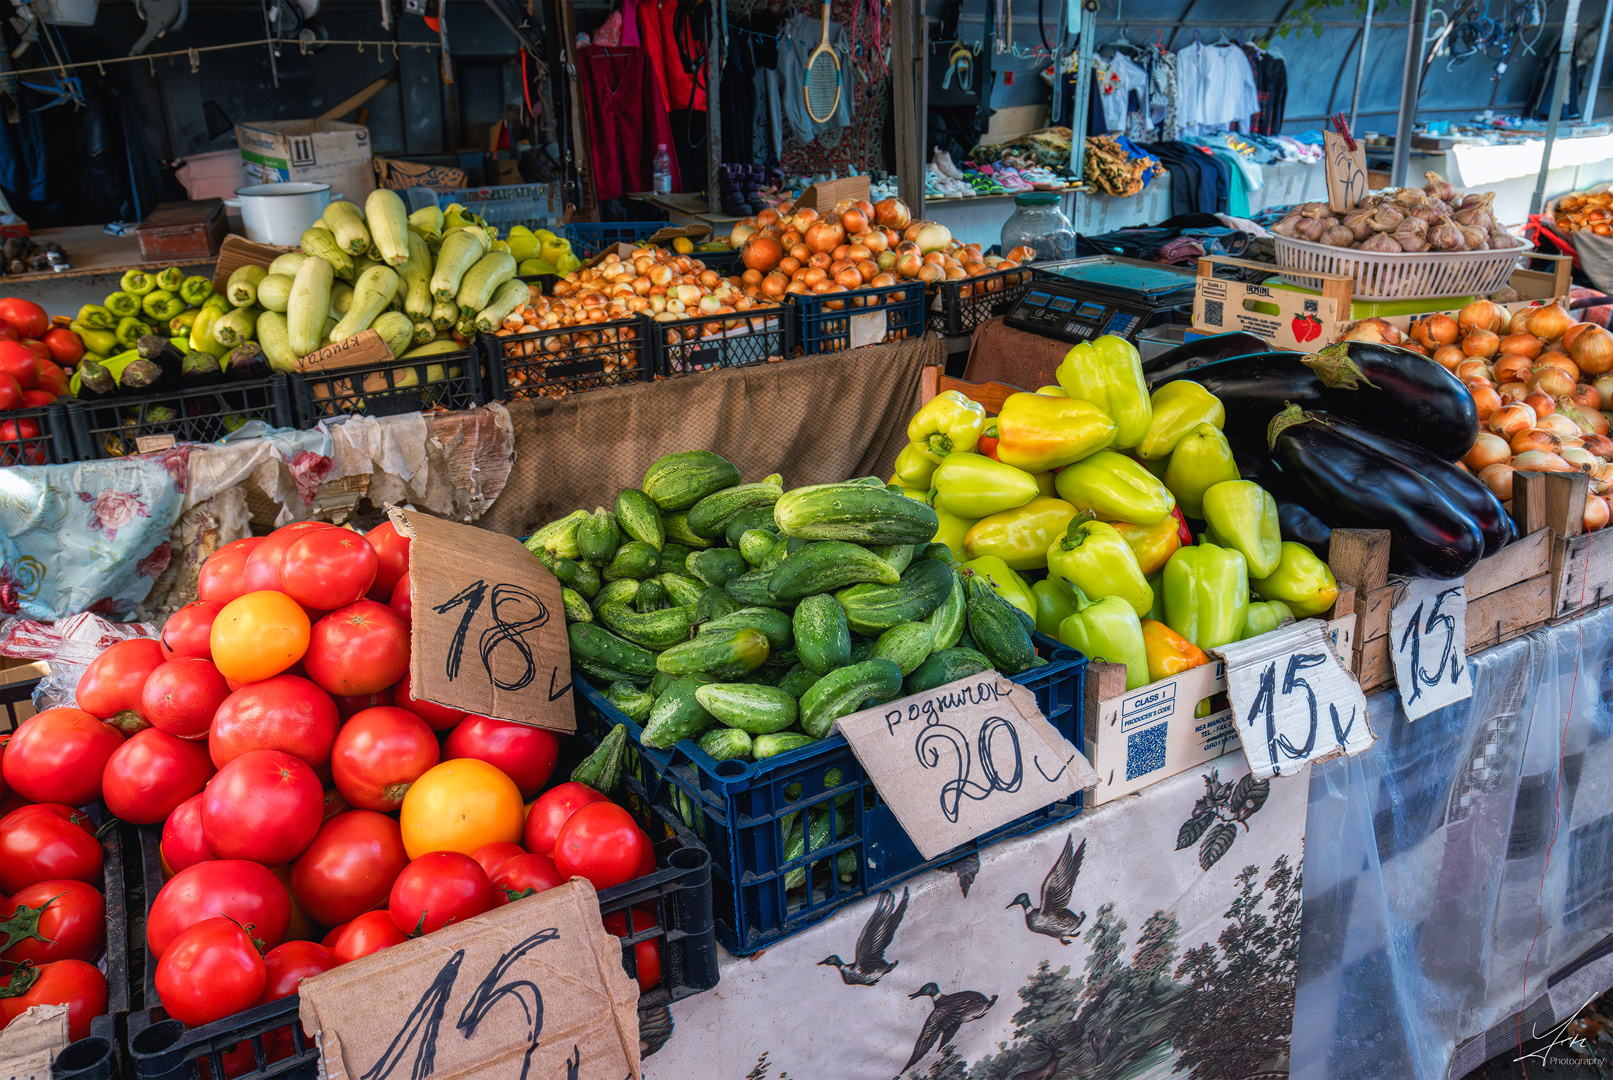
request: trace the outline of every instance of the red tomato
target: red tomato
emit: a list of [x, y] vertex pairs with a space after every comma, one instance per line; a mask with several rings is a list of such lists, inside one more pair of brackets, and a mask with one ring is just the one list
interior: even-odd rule
[[392, 689], [393, 704], [413, 712], [426, 722], [433, 730], [439, 732], [450, 731], [466, 717], [467, 713], [431, 702], [415, 699], [410, 694], [408, 677], [404, 676]]
[[253, 934], [271, 948], [285, 940], [290, 917], [290, 899], [284, 886], [266, 866], [244, 860], [214, 859], [180, 870], [160, 889], [146, 919], [147, 943], [154, 955], [160, 957], [180, 931], [203, 920], [223, 916], [254, 927]]
[[288, 997], [296, 993], [304, 978], [335, 968], [340, 963], [333, 953], [323, 945], [306, 941], [289, 941], [267, 952], [265, 959], [267, 980], [259, 1005]]
[[338, 925], [386, 904], [393, 883], [408, 862], [397, 820], [377, 812], [363, 809], [344, 812], [326, 821], [309, 847], [291, 866], [291, 889], [294, 899], [312, 919], [323, 925]]
[[19, 340], [21, 344], [28, 348], [40, 361], [43, 374], [43, 369], [54, 364], [49, 348], [40, 339], [26, 337]]
[[41, 429], [39, 421], [31, 418], [22, 419], [0, 421], [0, 446], [4, 447], [0, 455], [0, 464], [11, 465], [46, 465], [45, 445], [40, 441]]
[[526, 818], [524, 833], [524, 845], [530, 852], [552, 857], [562, 826], [579, 807], [608, 800], [603, 794], [583, 784], [569, 781], [557, 785], [537, 798]]
[[[349, 924], [344, 923], [330, 929], [321, 941], [321, 944], [328, 949], [333, 949], [335, 943], [346, 929]], [[391, 920], [388, 916], [388, 924]]]
[[45, 309], [37, 303], [14, 297], [0, 298], [0, 320], [3, 320], [24, 338], [38, 338], [46, 332], [50, 325], [50, 318]]
[[0, 761], [0, 770], [10, 788], [32, 801], [64, 803], [71, 806], [85, 806], [100, 798], [102, 774], [108, 759], [123, 742], [123, 734], [83, 710], [71, 708], [52, 708], [28, 718], [15, 730]]
[[20, 391], [20, 402], [15, 406], [3, 406], [7, 408], [17, 407], [24, 408], [34, 408], [50, 406], [60, 394], [37, 388], [33, 389]]
[[280, 750], [251, 750], [225, 764], [207, 787], [202, 808], [203, 831], [208, 847], [223, 859], [248, 859], [270, 866], [290, 862], [306, 849], [319, 830], [323, 817], [323, 790], [313, 770], [302, 760]]
[[168, 817], [164, 824], [160, 845], [160, 855], [174, 873], [205, 861], [215, 860], [217, 856], [207, 847], [201, 824], [202, 795], [198, 794], [180, 804]]
[[553, 860], [546, 856], [530, 854], [523, 854], [504, 861], [492, 876], [496, 903], [501, 905], [517, 899], [543, 892], [563, 884], [565, 880], [559, 873]]
[[10, 924], [10, 944], [0, 952], [0, 961], [12, 963], [30, 962], [41, 964], [67, 959], [94, 961], [105, 943], [106, 930], [104, 900], [100, 892], [88, 884], [73, 880], [52, 880], [33, 884], [21, 890], [8, 900], [0, 898], [0, 922]]
[[390, 598], [398, 580], [409, 569], [408, 556], [410, 540], [398, 533], [390, 520], [377, 526], [366, 534], [366, 538], [375, 550], [379, 561], [377, 574], [370, 591], [372, 598], [385, 603]]
[[440, 761], [440, 752], [435, 736], [423, 720], [408, 711], [390, 706], [364, 710], [350, 718], [337, 734], [331, 755], [332, 778], [339, 793], [354, 807], [384, 812], [398, 809], [411, 784]]
[[332, 694], [357, 695], [376, 692], [394, 684], [407, 674], [410, 656], [409, 624], [390, 608], [370, 600], [361, 600], [331, 612], [313, 626], [304, 663], [311, 679]]
[[215, 771], [205, 746], [198, 742], [186, 740], [154, 728], [138, 732], [117, 748], [107, 762], [103, 777], [103, 797], [108, 811], [122, 820], [141, 825], [154, 824], [165, 819], [183, 803], [200, 793]]
[[408, 937], [394, 925], [388, 910], [368, 912], [357, 917], [347, 924], [330, 948], [340, 963], [347, 963], [380, 950], [403, 943]]
[[115, 643], [102, 652], [84, 671], [74, 692], [78, 707], [103, 720], [112, 721], [120, 712], [133, 714], [121, 720], [145, 719], [141, 707], [141, 695], [147, 677], [166, 661], [160, 642], [149, 638], [133, 638]]
[[74, 365], [85, 355], [85, 347], [79, 335], [66, 327], [55, 327], [44, 332], [40, 339], [47, 348], [51, 358], [57, 365]]
[[598, 891], [633, 880], [641, 863], [645, 844], [644, 834], [626, 810], [607, 800], [579, 807], [562, 826], [554, 851], [554, 860], [563, 880], [579, 875], [589, 880]]
[[316, 770], [326, 765], [341, 722], [335, 702], [324, 691], [306, 679], [284, 674], [247, 684], [227, 697], [216, 711], [207, 741], [213, 764], [219, 767], [251, 750], [280, 750], [297, 757]]
[[48, 880], [71, 879], [98, 885], [102, 882], [103, 848], [94, 834], [94, 826], [83, 812], [59, 803], [42, 803], [23, 806], [0, 818], [0, 893], [11, 894], [37, 882]]
[[69, 1039], [73, 1041], [89, 1037], [91, 1020], [106, 1012], [107, 984], [104, 976], [93, 964], [70, 958], [36, 968], [24, 967], [11, 972], [3, 981], [6, 992], [19, 995], [0, 997], [0, 1028], [35, 1005], [48, 1004], [68, 1006]]
[[210, 653], [222, 674], [241, 683], [260, 681], [282, 673], [303, 659], [309, 643], [310, 622], [303, 608], [284, 593], [268, 590], [245, 593], [226, 604], [212, 624], [209, 637]]
[[314, 521], [303, 521], [281, 527], [263, 539], [263, 543], [257, 546], [248, 558], [244, 576], [245, 592], [268, 590], [283, 591], [282, 568], [285, 551], [295, 541], [307, 532], [331, 529], [336, 527], [326, 522]]
[[264, 959], [249, 934], [228, 918], [210, 918], [180, 931], [158, 962], [153, 983], [169, 1016], [193, 1027], [219, 1020], [259, 1003], [268, 980]]
[[[10, 410], [26, 406], [24, 395], [35, 391], [24, 391], [11, 375], [0, 372], [0, 410]], [[42, 403], [48, 406], [55, 398], [48, 398]]]
[[497, 841], [481, 846], [471, 853], [471, 857], [477, 861], [491, 880], [499, 866], [508, 859], [525, 854], [525, 849], [518, 844], [506, 841]]
[[226, 604], [249, 591], [245, 584], [245, 565], [250, 553], [267, 538], [249, 537], [226, 544], [204, 562], [198, 577], [198, 599]]
[[165, 621], [159, 640], [164, 660], [179, 657], [194, 657], [210, 659], [210, 633], [213, 622], [224, 606], [223, 602], [200, 600], [189, 603], [176, 611]]
[[333, 698], [339, 715], [343, 722], [360, 712], [372, 708], [393, 706], [392, 690], [388, 688], [381, 691], [364, 695], [342, 696]]
[[547, 782], [557, 762], [560, 742], [554, 734], [544, 729], [478, 715], [469, 715], [449, 733], [443, 749], [446, 759], [475, 758], [492, 764], [514, 780], [524, 799], [532, 797]]
[[212, 660], [196, 657], [183, 657], [168, 661], [151, 673], [142, 691], [141, 706], [144, 717], [156, 728], [183, 739], [200, 739], [205, 737], [216, 711], [230, 695], [226, 680]]
[[0, 340], [18, 341], [21, 337], [17, 329], [7, 320], [0, 318]]
[[389, 899], [389, 911], [394, 925], [401, 931], [412, 936], [431, 933], [451, 923], [463, 921], [493, 908], [493, 891], [487, 875], [476, 861], [469, 856], [458, 852], [439, 851], [426, 854], [408, 864], [394, 882]]
[[42, 373], [42, 359], [35, 351], [22, 342], [4, 341], [0, 339], [0, 371], [14, 378], [22, 389], [29, 389], [36, 385]]
[[363, 599], [373, 582], [379, 565], [376, 553], [362, 535], [347, 529], [332, 528], [321, 530], [308, 530], [298, 535], [285, 550], [280, 572], [284, 590], [298, 602], [322, 610], [334, 610]]
[[388, 603], [391, 608], [396, 611], [406, 620], [412, 619], [412, 604], [410, 598], [410, 573], [406, 570], [394, 587]]
[[[642, 991], [648, 991], [661, 981], [661, 965], [658, 939], [652, 938], [634, 944], [634, 957], [637, 969], [637, 979]], [[658, 926], [653, 908], [648, 906], [632, 908], [632, 925], [630, 930], [626, 911], [613, 912], [603, 916], [604, 927], [609, 934], [623, 938]], [[624, 955], [624, 969], [627, 962]]]

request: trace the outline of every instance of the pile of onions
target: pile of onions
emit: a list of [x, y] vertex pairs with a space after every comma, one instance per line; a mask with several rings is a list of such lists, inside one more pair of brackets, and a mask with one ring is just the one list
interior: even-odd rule
[[1613, 442], [1608, 433], [1613, 414], [1600, 410], [1613, 406], [1613, 334], [1594, 324], [1578, 323], [1557, 303], [1522, 308], [1512, 313], [1489, 300], [1476, 300], [1455, 317], [1456, 338], [1446, 341], [1452, 319], [1442, 314], [1418, 320], [1403, 346], [1425, 354], [1455, 374], [1473, 396], [1482, 431], [1462, 464], [1481, 479], [1503, 502], [1511, 499], [1514, 471], [1585, 472], [1592, 478], [1583, 518], [1587, 532], [1605, 527], [1613, 517]]

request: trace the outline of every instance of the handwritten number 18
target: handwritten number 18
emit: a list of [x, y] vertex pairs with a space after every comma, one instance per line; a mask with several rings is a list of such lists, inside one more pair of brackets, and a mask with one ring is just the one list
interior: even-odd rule
[[[523, 587], [500, 583], [491, 588], [488, 609], [493, 624], [478, 636], [478, 651], [483, 667], [495, 686], [510, 691], [522, 690], [533, 681], [536, 671], [532, 650], [522, 635], [547, 624], [549, 611], [537, 596]], [[464, 609], [446, 654], [445, 673], [450, 680], [458, 677], [466, 641], [473, 619], [490, 592], [486, 581], [478, 580], [432, 610], [444, 615], [459, 607]], [[494, 674], [492, 660], [494, 651], [506, 644], [514, 648], [521, 658], [522, 670], [513, 680], [506, 681]], [[529, 603], [534, 611], [529, 617], [512, 622], [506, 613]]]

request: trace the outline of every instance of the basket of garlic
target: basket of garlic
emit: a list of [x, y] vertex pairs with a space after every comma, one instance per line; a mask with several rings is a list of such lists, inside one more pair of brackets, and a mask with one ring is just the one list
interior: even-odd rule
[[1369, 301], [1484, 295], [1502, 287], [1530, 246], [1501, 227], [1491, 213], [1494, 192], [1462, 194], [1436, 173], [1429, 172], [1425, 186], [1370, 194], [1343, 215], [1335, 215], [1325, 201], [1297, 205], [1272, 230], [1280, 276], [1291, 286], [1321, 290], [1324, 273], [1354, 278], [1354, 300]]

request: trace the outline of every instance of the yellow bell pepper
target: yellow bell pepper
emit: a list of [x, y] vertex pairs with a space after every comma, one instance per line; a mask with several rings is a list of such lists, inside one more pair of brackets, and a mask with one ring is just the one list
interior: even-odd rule
[[1047, 397], [1019, 392], [1007, 398], [995, 422], [999, 440], [996, 449], [997, 460], [1033, 473], [1053, 470], [1070, 464], [1113, 444], [1117, 430], [1115, 422], [1097, 406], [1085, 400]]
[[935, 474], [935, 462], [924, 456], [924, 451], [912, 443], [907, 443], [896, 456], [896, 473], [891, 479], [891, 483], [913, 488], [922, 488], [926, 491], [930, 491], [930, 480]]
[[1027, 582], [1001, 558], [993, 555], [986, 555], [960, 564], [960, 568], [972, 569], [980, 575], [1007, 601], [1024, 612], [1034, 620], [1036, 615], [1036, 601]]
[[1172, 513], [1156, 524], [1147, 526], [1121, 521], [1112, 522], [1113, 526], [1130, 547], [1145, 577], [1152, 577], [1161, 572], [1169, 559], [1181, 546], [1179, 522]]
[[1152, 394], [1152, 419], [1146, 434], [1135, 449], [1139, 457], [1146, 460], [1156, 460], [1169, 456], [1178, 442], [1201, 423], [1209, 423], [1219, 429], [1225, 426], [1225, 410], [1220, 400], [1199, 384], [1184, 379], [1163, 385]]
[[1150, 682], [1159, 681], [1189, 669], [1207, 664], [1210, 658], [1204, 651], [1163, 623], [1152, 619], [1143, 619], [1141, 625]]
[[965, 537], [964, 548], [968, 559], [989, 555], [999, 556], [1014, 571], [1046, 568], [1046, 550], [1055, 538], [1063, 535], [1077, 512], [1075, 507], [1061, 499], [1038, 496], [1023, 506], [986, 517], [976, 522]]
[[1078, 509], [1092, 509], [1101, 520], [1130, 522], [1142, 525], [1154, 525], [1171, 516], [1175, 501], [1169, 490], [1134, 459], [1111, 451], [1101, 451], [1062, 470], [1056, 477], [1056, 487], [1060, 495]]
[[1066, 398], [1070, 397], [1068, 393], [1062, 386], [1054, 385], [1039, 387], [1034, 393], [1043, 396], [1048, 396]]
[[1117, 429], [1114, 444], [1121, 448], [1136, 447], [1150, 429], [1152, 406], [1137, 349], [1123, 338], [1106, 334], [1090, 342], [1080, 342], [1070, 349], [1056, 371], [1056, 379], [1070, 397], [1091, 403], [1112, 420]]
[[933, 507], [964, 517], [977, 519], [1027, 504], [1038, 495], [1037, 481], [1029, 472], [978, 454], [954, 453], [946, 456], [931, 478], [935, 494], [932, 500]]
[[908, 442], [917, 447], [919, 453], [936, 464], [951, 454], [974, 453], [985, 426], [986, 414], [985, 408], [957, 391], [947, 391], [938, 395], [920, 409], [911, 419], [907, 431]]
[[956, 558], [964, 553], [965, 537], [978, 519], [959, 516], [939, 507], [931, 507], [935, 510], [939, 523], [939, 527], [931, 542], [946, 544]]

